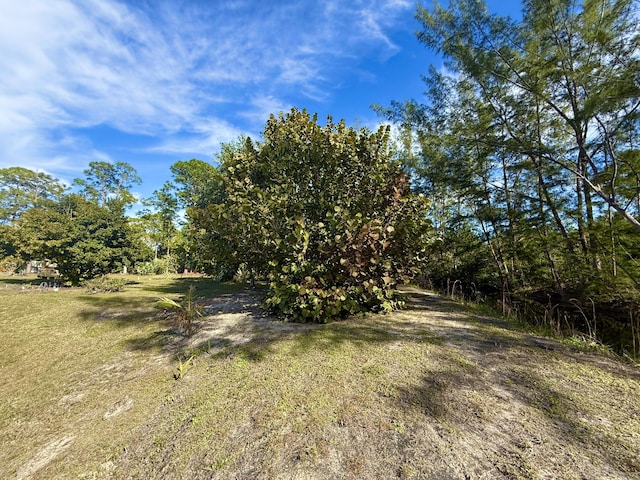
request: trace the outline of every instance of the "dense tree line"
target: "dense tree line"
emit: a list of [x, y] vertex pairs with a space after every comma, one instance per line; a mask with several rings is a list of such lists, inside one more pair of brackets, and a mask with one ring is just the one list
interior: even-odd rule
[[416, 172], [420, 182], [415, 186], [432, 198], [431, 214], [439, 230], [433, 246], [429, 277], [440, 289], [459, 281], [467, 291], [481, 290], [499, 297], [504, 310], [515, 309], [557, 329], [569, 327], [612, 341], [629, 350], [638, 351], [640, 256], [640, 160], [639, 139], [640, 63], [637, 1], [628, 0], [586, 0], [582, 3], [566, 0], [525, 0], [522, 21], [490, 15], [481, 0], [455, 0], [446, 9], [436, 4], [431, 11], [420, 7], [416, 15], [422, 25], [418, 40], [445, 55], [447, 71], [431, 69], [426, 79], [426, 101], [398, 102], [380, 112], [403, 126], [408, 168]]

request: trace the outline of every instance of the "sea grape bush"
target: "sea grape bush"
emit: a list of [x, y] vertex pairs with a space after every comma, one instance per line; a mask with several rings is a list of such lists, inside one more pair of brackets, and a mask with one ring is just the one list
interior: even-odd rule
[[324, 127], [306, 112], [294, 109], [288, 114], [270, 118], [265, 128], [263, 141], [258, 144], [246, 139], [221, 160], [220, 170], [224, 187], [222, 201], [207, 206], [199, 212], [191, 212], [215, 243], [218, 255], [236, 263], [244, 263], [270, 281], [265, 305], [275, 313], [296, 321], [324, 322], [360, 312], [392, 310], [399, 305], [396, 287], [416, 273], [423, 252], [429, 225], [425, 217], [425, 197], [412, 194], [408, 177], [393, 159], [388, 128], [381, 128], [376, 132], [347, 128], [343, 122], [336, 124], [330, 118]]

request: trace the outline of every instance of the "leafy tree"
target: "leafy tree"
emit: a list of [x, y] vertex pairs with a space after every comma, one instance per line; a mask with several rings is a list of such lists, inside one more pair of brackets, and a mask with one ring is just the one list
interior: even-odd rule
[[163, 240], [162, 223], [158, 214], [157, 213], [141, 212], [138, 215], [130, 220], [131, 224], [134, 228], [139, 239], [153, 252], [152, 255], [154, 259], [158, 258], [160, 249], [161, 249]]
[[[620, 159], [620, 154], [637, 133], [638, 108], [640, 104], [640, 84], [636, 81], [640, 66], [637, 51], [639, 38], [633, 0], [585, 1], [579, 6], [572, 0], [529, 0], [524, 2], [524, 20], [518, 24], [507, 19], [489, 15], [482, 0], [456, 0], [447, 11], [436, 4], [432, 12], [420, 6], [417, 16], [424, 26], [418, 39], [444, 54], [454, 69], [469, 77], [486, 98], [487, 104], [496, 110], [495, 119], [508, 130], [510, 145], [524, 153], [529, 153], [570, 173], [577, 179], [575, 195], [589, 222], [593, 194], [613, 209], [640, 231], [640, 221], [613, 195], [606, 193], [599, 173], [611, 167], [622, 176], [628, 167]], [[552, 112], [554, 122], [542, 131], [526, 129], [526, 118], [532, 118], [543, 109]]]
[[323, 128], [305, 111], [293, 110], [287, 114], [270, 118], [265, 127], [262, 142], [256, 144], [247, 138], [226, 154], [220, 168], [224, 189], [221, 200], [193, 213], [201, 227], [209, 233], [219, 258], [245, 264], [259, 274], [269, 275], [270, 283], [266, 304], [275, 312], [302, 321], [323, 321], [363, 311], [392, 309], [396, 303], [395, 286], [415, 274], [429, 226], [423, 214], [425, 199], [411, 193], [409, 180], [400, 166], [392, 161], [388, 129], [382, 128], [375, 133], [348, 128], [343, 121], [335, 125], [330, 117]]
[[13, 228], [15, 227], [0, 224], [0, 271], [5, 271], [12, 272], [17, 269], [19, 263], [21, 263], [20, 259], [15, 256], [15, 247], [13, 243]]
[[[206, 229], [202, 227], [202, 222], [200, 217], [209, 203], [220, 203], [224, 197], [224, 188], [221, 175], [218, 169], [210, 163], [195, 159], [187, 161], [179, 161], [171, 166], [179, 206], [185, 208], [186, 214], [186, 220], [178, 245], [181, 266], [190, 270], [202, 272], [226, 279], [230, 278], [237, 268], [237, 264], [232, 268], [229, 263], [215, 261], [219, 256], [213, 247], [215, 243]], [[219, 155], [218, 160], [229, 154], [235, 148], [231, 145], [222, 145], [222, 151]]]
[[144, 221], [144, 224], [148, 226], [149, 236], [153, 245], [156, 259], [158, 255], [158, 248], [162, 246], [167, 256], [171, 254], [172, 243], [174, 243], [177, 232], [176, 224], [178, 220], [178, 199], [175, 194], [173, 185], [169, 182], [166, 182], [161, 189], [155, 190], [152, 197], [144, 200], [143, 204], [151, 209], [143, 211], [141, 217]]
[[[214, 166], [201, 160], [193, 159], [187, 161], [179, 161], [173, 164], [171, 168], [178, 193], [177, 194], [180, 204], [185, 207], [201, 207], [213, 201], [219, 201], [221, 192], [223, 191], [219, 172]], [[225, 150], [230, 146], [223, 146], [223, 156]]]
[[75, 179], [73, 182], [81, 188], [80, 193], [86, 198], [102, 206], [109, 204], [116, 205], [120, 207], [124, 206], [133, 202], [134, 198], [131, 192], [132, 185], [141, 183], [141, 179], [137, 175], [135, 168], [125, 162], [116, 162], [115, 164], [103, 161], [94, 161], [89, 163], [89, 168], [84, 171], [85, 179]]
[[0, 259], [14, 254], [15, 252], [14, 246], [10, 240], [11, 234], [11, 227], [4, 225], [0, 225]]
[[[604, 190], [609, 195], [619, 199], [624, 206], [636, 216], [640, 216], [640, 149], [629, 149], [620, 153], [618, 160], [618, 165], [607, 165], [600, 175]], [[623, 168], [617, 166], [621, 164]]]
[[57, 265], [58, 270], [62, 276], [76, 285], [85, 280], [116, 271], [121, 271], [123, 266], [135, 263], [139, 258], [142, 251], [141, 246], [123, 214], [98, 205], [77, 195], [64, 196], [61, 201], [46, 208], [34, 208], [26, 211], [16, 225], [15, 232], [15, 244], [18, 251], [23, 257], [30, 258], [48, 259]]
[[40, 206], [50, 200], [58, 199], [65, 189], [60, 181], [43, 172], [37, 172], [21, 167], [0, 168], [0, 223], [10, 224], [19, 217], [22, 213], [30, 208]]

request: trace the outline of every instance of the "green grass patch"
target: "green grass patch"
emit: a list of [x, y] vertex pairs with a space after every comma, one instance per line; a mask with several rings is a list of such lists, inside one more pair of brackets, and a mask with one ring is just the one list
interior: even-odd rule
[[[84, 288], [39, 288], [39, 279], [33, 276], [0, 276], [0, 329], [3, 333], [3, 344], [0, 350], [0, 399], [0, 478], [14, 478], [36, 453], [62, 436], [75, 437], [68, 449], [74, 451], [74, 460], [55, 463], [55, 477], [70, 477], [81, 473], [86, 465], [99, 465], [120, 454], [120, 446], [126, 444], [132, 433], [131, 427], [156, 407], [171, 384], [172, 359], [161, 361], [163, 342], [153, 339], [167, 339], [168, 324], [159, 316], [155, 305], [160, 295], [180, 296], [194, 282], [204, 293], [233, 293], [238, 288], [217, 284], [206, 278], [188, 279], [165, 277], [140, 278], [133, 276], [119, 277], [128, 284], [121, 292], [89, 294]], [[118, 408], [125, 408], [126, 412], [116, 416]]]

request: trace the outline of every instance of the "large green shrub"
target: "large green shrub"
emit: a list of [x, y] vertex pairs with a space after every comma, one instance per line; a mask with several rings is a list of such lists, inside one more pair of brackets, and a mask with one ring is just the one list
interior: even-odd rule
[[83, 285], [89, 293], [110, 293], [121, 292], [127, 284], [127, 279], [116, 277], [110, 277], [105, 275], [100, 277], [94, 278], [83, 283]]
[[245, 263], [253, 271], [267, 276], [270, 281], [266, 305], [275, 312], [295, 320], [323, 322], [363, 311], [390, 310], [397, 305], [395, 286], [412, 276], [422, 251], [428, 226], [424, 214], [424, 198], [411, 194], [408, 177], [392, 158], [388, 129], [383, 128], [373, 133], [365, 129], [358, 131], [330, 119], [323, 128], [304, 111], [294, 110], [287, 114], [270, 118], [265, 128], [263, 142], [254, 144], [249, 138], [222, 158], [220, 170], [224, 184], [224, 195], [219, 202], [190, 213], [208, 233], [218, 255], [232, 263]]

